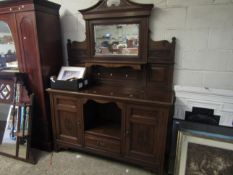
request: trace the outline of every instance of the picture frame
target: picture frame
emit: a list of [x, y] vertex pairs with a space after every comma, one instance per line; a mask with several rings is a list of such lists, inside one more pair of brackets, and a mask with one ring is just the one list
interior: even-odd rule
[[189, 130], [179, 130], [178, 132], [176, 153], [175, 168], [174, 175], [204, 175], [215, 174], [222, 175], [220, 174], [228, 175], [232, 175], [233, 169], [233, 135], [224, 135], [206, 132], [205, 131]]
[[66, 66], [62, 66], [58, 76], [57, 79], [58, 80], [64, 80], [64, 81], [72, 79], [79, 79], [84, 78], [84, 76], [86, 69], [85, 67], [76, 67]]

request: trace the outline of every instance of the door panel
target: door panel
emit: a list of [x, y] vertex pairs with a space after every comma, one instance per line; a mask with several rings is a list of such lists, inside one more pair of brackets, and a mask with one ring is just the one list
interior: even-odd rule
[[[47, 103], [44, 98], [44, 88], [42, 80], [41, 66], [40, 61], [39, 51], [37, 39], [37, 34], [35, 21], [35, 14], [32, 12], [24, 12], [16, 14], [17, 25], [18, 27], [19, 37], [21, 45], [21, 51], [23, 62], [23, 71], [28, 73], [30, 90], [34, 92], [36, 97], [37, 107], [36, 112], [40, 114], [37, 116], [46, 117], [46, 108], [45, 108], [40, 104], [45, 104]], [[44, 118], [45, 122], [48, 119]]]
[[157, 109], [144, 107], [140, 106], [128, 106], [127, 108], [126, 131], [126, 151], [127, 157], [139, 160], [139, 161], [143, 161], [156, 163], [156, 161], [159, 161], [160, 151], [160, 132], [159, 125], [161, 125], [163, 121], [162, 119], [163, 115], [163, 112]]
[[56, 95], [58, 96], [54, 96], [55, 108], [55, 117], [54, 122], [55, 120], [56, 139], [67, 142], [75, 144], [81, 144], [82, 142], [82, 136], [83, 130], [81, 125], [82, 119], [82, 110], [81, 105], [77, 99], [68, 96], [64, 96]]

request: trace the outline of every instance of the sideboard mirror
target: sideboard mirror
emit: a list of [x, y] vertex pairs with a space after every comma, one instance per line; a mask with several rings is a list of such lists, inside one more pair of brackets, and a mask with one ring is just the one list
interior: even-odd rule
[[128, 0], [114, 1], [104, 0], [100, 0], [96, 5], [88, 9], [80, 10], [80, 12], [86, 22], [86, 41], [83, 42], [82, 50], [86, 49], [83, 53], [85, 56], [85, 63], [94, 65], [97, 64], [99, 65], [104, 63], [104, 67], [107, 64], [121, 65], [125, 64], [126, 66], [135, 65], [141, 65], [147, 63], [148, 50], [147, 52], [148, 44], [148, 32], [144, 32], [148, 30], [148, 18], [154, 5], [148, 4], [140, 4], [132, 2]]
[[0, 154], [4, 155], [18, 159], [28, 162], [34, 163], [32, 153], [30, 148], [31, 132], [31, 124], [33, 104], [33, 94], [29, 94], [25, 86], [26, 78], [26, 74], [20, 73], [12, 73], [0, 72]]
[[94, 25], [94, 32], [95, 52], [95, 56], [138, 56], [139, 46], [140, 41], [139, 40], [139, 24], [135, 23], [136, 24], [122, 24]]

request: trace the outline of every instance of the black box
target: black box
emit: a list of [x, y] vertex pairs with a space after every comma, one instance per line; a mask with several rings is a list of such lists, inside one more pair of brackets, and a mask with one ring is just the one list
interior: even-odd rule
[[205, 124], [219, 125], [220, 117], [219, 115], [214, 115], [214, 110], [212, 109], [196, 107], [193, 107], [192, 110], [192, 112], [188, 111], [185, 111], [185, 120], [188, 121], [197, 122]]
[[81, 79], [77, 79], [70, 81], [72, 80], [57, 80], [56, 78], [52, 77], [50, 79], [51, 88], [53, 89], [68, 90], [73, 91], [77, 91], [86, 87], [89, 85], [89, 80], [87, 78]]

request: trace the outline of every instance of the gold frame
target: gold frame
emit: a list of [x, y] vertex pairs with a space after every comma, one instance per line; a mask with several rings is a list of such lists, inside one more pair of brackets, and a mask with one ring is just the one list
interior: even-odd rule
[[[229, 150], [233, 152], [233, 137], [231, 136], [226, 136], [218, 134], [214, 134], [206, 132], [197, 131], [191, 130], [180, 130], [179, 132], [178, 130], [177, 143], [176, 155], [175, 164], [174, 175], [189, 175], [185, 173], [187, 166], [188, 143], [192, 143], [210, 147], [215, 148], [220, 148], [225, 150]], [[233, 162], [232, 165], [233, 167]]]

